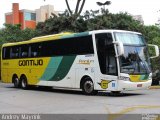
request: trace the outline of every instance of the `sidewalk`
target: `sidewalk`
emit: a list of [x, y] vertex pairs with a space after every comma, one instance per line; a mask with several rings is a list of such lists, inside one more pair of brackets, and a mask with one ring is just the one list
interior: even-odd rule
[[160, 85], [158, 86], [159, 85], [155, 86], [152, 86], [148, 89], [160, 89]]

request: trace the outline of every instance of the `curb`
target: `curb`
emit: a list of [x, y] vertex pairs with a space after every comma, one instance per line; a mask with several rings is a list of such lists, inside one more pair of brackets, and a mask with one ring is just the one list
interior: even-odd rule
[[148, 89], [160, 89], [160, 86], [152, 86]]

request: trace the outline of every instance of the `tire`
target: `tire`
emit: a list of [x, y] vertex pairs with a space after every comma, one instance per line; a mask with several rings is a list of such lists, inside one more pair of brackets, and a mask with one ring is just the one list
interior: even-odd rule
[[15, 88], [19, 88], [20, 86], [19, 80], [17, 76], [14, 76], [12, 80], [13, 80], [13, 83]]
[[22, 76], [21, 79], [21, 88], [25, 90], [28, 89], [28, 84], [26, 76]]
[[84, 82], [82, 82], [82, 90], [84, 94], [89, 95], [94, 95], [98, 93], [99, 92], [94, 90], [94, 85], [92, 81], [89, 77], [88, 77], [84, 79]]

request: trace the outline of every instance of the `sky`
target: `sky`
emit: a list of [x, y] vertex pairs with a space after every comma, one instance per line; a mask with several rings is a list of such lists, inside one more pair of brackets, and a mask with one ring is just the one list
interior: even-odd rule
[[[160, 4], [159, 0], [109, 0], [111, 1], [111, 5], [110, 5], [105, 8], [108, 8], [111, 13], [127, 12], [127, 13], [135, 15], [142, 15], [144, 22], [145, 25], [154, 25], [157, 21], [160, 16]], [[24, 9], [33, 10], [40, 8], [40, 6], [47, 5], [49, 4], [54, 6], [55, 11], [63, 11], [66, 9], [67, 9], [65, 2], [65, 0], [25, 0], [0, 0], [0, 27], [2, 27], [4, 22], [5, 22], [5, 16], [4, 14], [12, 11], [12, 3], [19, 3], [19, 5], [20, 9]], [[105, 2], [107, 0], [86, 0], [86, 2], [83, 11], [88, 10], [97, 10], [101, 8], [96, 4], [97, 1], [101, 2]], [[77, 0], [68, 0], [72, 10], [74, 10], [75, 5]]]

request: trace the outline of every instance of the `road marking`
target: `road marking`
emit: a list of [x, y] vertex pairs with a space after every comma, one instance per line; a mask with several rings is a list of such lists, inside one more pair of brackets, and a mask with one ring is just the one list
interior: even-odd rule
[[[142, 105], [138, 105], [140, 106], [135, 106], [123, 109], [119, 112], [115, 113], [110, 112], [109, 108], [107, 106], [106, 108], [108, 115], [108, 120], [114, 120], [125, 114], [129, 112], [134, 111], [138, 109], [155, 109], [160, 108], [160, 106], [156, 106]], [[156, 117], [156, 120], [160, 120], [160, 116], [159, 114], [157, 119]]]

